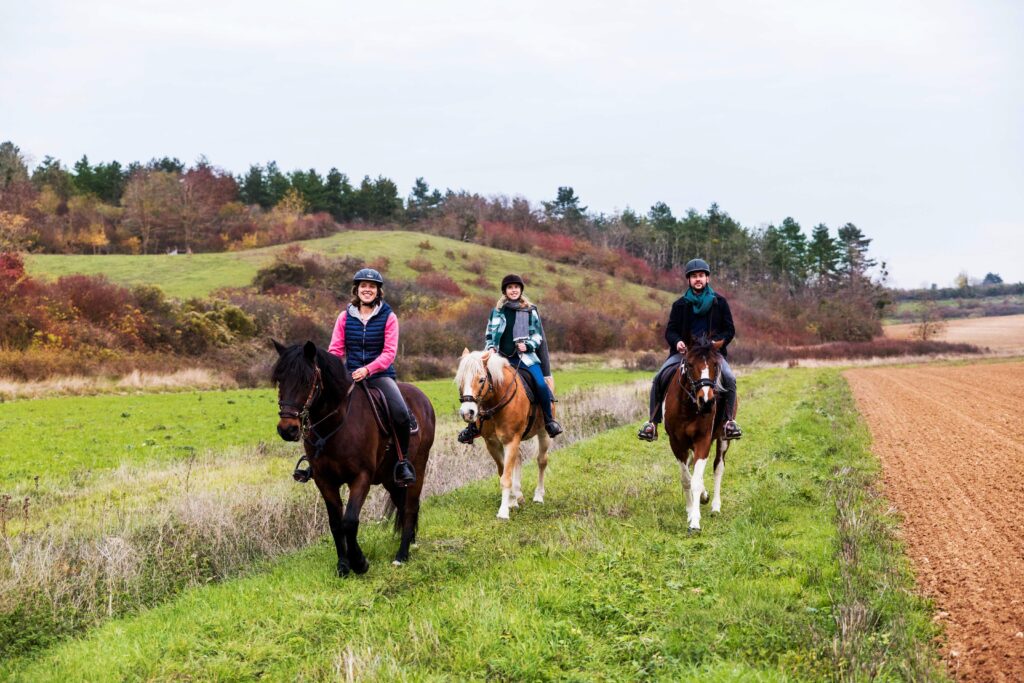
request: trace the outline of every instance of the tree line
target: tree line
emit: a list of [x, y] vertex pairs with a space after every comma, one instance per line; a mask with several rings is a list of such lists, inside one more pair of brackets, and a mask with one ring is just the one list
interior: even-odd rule
[[282, 171], [276, 162], [251, 165], [245, 173], [236, 176], [202, 158], [190, 166], [171, 156], [123, 165], [117, 161], [94, 163], [84, 156], [70, 167], [48, 155], [31, 170], [23, 153], [13, 142], [0, 143], [0, 249], [58, 253], [163, 253], [170, 250], [217, 251], [249, 248], [323, 236], [347, 227], [399, 227], [530, 253], [593, 268], [664, 289], [677, 290], [683, 285], [678, 268], [696, 255], [710, 262], [717, 284], [750, 287], [777, 302], [771, 308], [799, 316], [822, 339], [869, 338], [887, 301], [883, 288], [885, 272], [869, 254], [871, 239], [851, 222], [832, 230], [824, 224], [815, 225], [808, 234], [794, 218], [754, 228], [742, 225], [715, 203], [702, 213], [692, 208], [677, 216], [666, 202], [657, 202], [644, 213], [629, 208], [612, 214], [590, 211], [571, 186], [558, 187], [554, 198], [537, 206], [521, 197], [485, 196], [464, 190], [438, 190], [419, 177], [404, 198], [395, 182], [381, 175], [355, 183], [337, 168]]

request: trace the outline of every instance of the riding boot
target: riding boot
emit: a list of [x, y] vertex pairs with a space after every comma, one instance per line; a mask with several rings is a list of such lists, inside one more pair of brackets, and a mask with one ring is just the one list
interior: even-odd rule
[[638, 433], [638, 438], [645, 441], [652, 442], [657, 440], [658, 436], [657, 423], [652, 421], [648, 421], [642, 426]]
[[541, 406], [545, 420], [545, 429], [549, 437], [553, 438], [564, 432], [559, 422], [553, 418], [550, 397], [548, 394], [546, 401], [544, 397], [540, 398]]
[[396, 485], [400, 487], [407, 487], [416, 483], [416, 474], [411, 462], [404, 457], [397, 461], [394, 470], [394, 477]]
[[724, 407], [725, 413], [727, 418], [723, 425], [723, 440], [734, 440], [742, 438], [742, 431], [734, 419], [736, 402], [735, 396], [732, 392], [723, 394], [726, 398]]
[[474, 439], [481, 434], [478, 424], [475, 421], [468, 424], [466, 428], [459, 432], [457, 439], [459, 443], [468, 444], [472, 444]]

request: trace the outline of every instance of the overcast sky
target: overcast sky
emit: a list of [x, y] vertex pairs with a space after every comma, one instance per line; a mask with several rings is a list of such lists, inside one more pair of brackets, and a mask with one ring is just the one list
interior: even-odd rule
[[873, 240], [873, 256], [888, 263], [895, 286], [948, 285], [962, 269], [978, 279], [990, 270], [1016, 282], [1024, 277], [1024, 3], [1013, 0], [710, 2], [283, 2], [275, 1], [77, 2], [37, 1], [0, 7], [0, 140], [11, 139], [36, 161], [49, 154], [69, 164], [86, 153], [92, 162], [144, 160], [168, 154], [192, 162], [202, 154], [235, 174], [273, 158], [285, 169], [337, 167], [354, 179], [384, 174], [406, 191], [418, 175], [434, 186], [549, 200], [559, 185], [572, 185], [590, 210], [646, 209], [663, 200], [679, 215], [691, 206], [703, 211], [714, 201], [749, 228], [794, 216], [805, 228], [854, 222]]

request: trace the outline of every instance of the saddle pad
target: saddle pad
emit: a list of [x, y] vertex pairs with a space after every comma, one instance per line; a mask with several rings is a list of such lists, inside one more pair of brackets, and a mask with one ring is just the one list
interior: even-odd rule
[[537, 387], [533, 375], [525, 368], [521, 367], [517, 369], [525, 391], [531, 404], [536, 404]]

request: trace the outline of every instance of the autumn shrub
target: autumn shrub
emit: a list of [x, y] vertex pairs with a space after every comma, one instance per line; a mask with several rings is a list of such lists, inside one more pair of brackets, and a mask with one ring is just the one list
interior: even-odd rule
[[487, 264], [483, 259], [476, 259], [465, 264], [465, 269], [469, 272], [477, 275], [481, 275], [485, 273]]
[[429, 240], [429, 238], [418, 243], [417, 247], [421, 250], [430, 250], [435, 249]]
[[416, 284], [426, 292], [444, 296], [455, 297], [464, 295], [463, 291], [455, 281], [450, 277], [441, 273], [430, 272], [428, 273], [421, 273], [416, 279]]
[[432, 272], [434, 270], [434, 266], [430, 260], [423, 257], [418, 256], [406, 261], [407, 266], [417, 272], [424, 273]]

